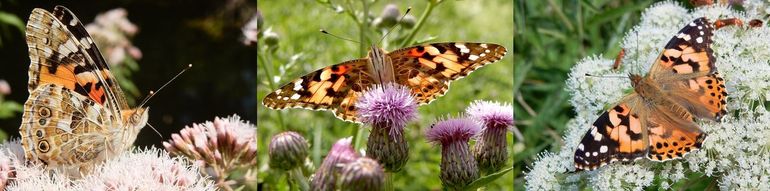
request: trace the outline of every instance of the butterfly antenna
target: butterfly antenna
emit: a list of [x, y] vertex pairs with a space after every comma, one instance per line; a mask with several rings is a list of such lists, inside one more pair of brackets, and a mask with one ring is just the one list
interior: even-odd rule
[[155, 91], [150, 91], [150, 93], [148, 95], [141, 103], [138, 107], [140, 108], [144, 106], [149, 100], [161, 90], [163, 89], [178, 77], [192, 67], [192, 64], [189, 64], [188, 66], [177, 74], [167, 82]]
[[[388, 35], [390, 33], [398, 26], [400, 25], [396, 24], [392, 26], [391, 27], [382, 37], [378, 42], [377, 44], [380, 44]], [[396, 23], [401, 23], [402, 21], [405, 17], [410, 11], [413, 8], [409, 7], [408, 7], [404, 14], [399, 19]]]
[[151, 127], [152, 130], [162, 138], [163, 138], [162, 134], [153, 127], [155, 126], [152, 126], [148, 121], [147, 124], [146, 122], [147, 126]]
[[339, 39], [351, 42], [358, 43], [360, 42], [351, 39], [345, 38], [332, 34], [328, 32], [324, 29], [320, 29], [320, 32], [331, 36]]
[[605, 78], [628, 78], [628, 76], [620, 75], [597, 75], [586, 73], [585, 76], [588, 77]]

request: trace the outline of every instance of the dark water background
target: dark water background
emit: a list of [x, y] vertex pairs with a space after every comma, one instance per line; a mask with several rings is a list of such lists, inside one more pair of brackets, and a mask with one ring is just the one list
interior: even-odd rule
[[[147, 127], [140, 133], [135, 144], [139, 146], [160, 145], [162, 141], [170, 138], [171, 133], [175, 133], [186, 125], [212, 120], [217, 116], [239, 115], [244, 119], [254, 123], [256, 118], [256, 79], [256, 48], [243, 45], [241, 28], [256, 11], [256, 1], [235, 0], [221, 1], [185, 1], [181, 0], [163, 1], [145, 0], [131, 1], [11, 1], [0, 0], [0, 10], [14, 14], [26, 23], [33, 8], [43, 8], [51, 11], [55, 5], [62, 5], [70, 9], [85, 24], [91, 23], [97, 14], [121, 7], [127, 10], [129, 20], [139, 27], [139, 32], [131, 39], [132, 43], [142, 51], [143, 56], [138, 62], [140, 70], [132, 74], [132, 80], [143, 95], [159, 87], [174, 75], [189, 64], [194, 66], [146, 104], [150, 107], [150, 123], [162, 134], [163, 139]], [[27, 86], [29, 61], [27, 47], [23, 33], [16, 31], [8, 33], [0, 33], [3, 41], [0, 47], [0, 78], [8, 81], [12, 88], [12, 93], [5, 98], [23, 104], [28, 97]], [[19, 138], [18, 128], [21, 120], [21, 113], [17, 113], [16, 117], [8, 119], [0, 119], [0, 128], [12, 138]]]

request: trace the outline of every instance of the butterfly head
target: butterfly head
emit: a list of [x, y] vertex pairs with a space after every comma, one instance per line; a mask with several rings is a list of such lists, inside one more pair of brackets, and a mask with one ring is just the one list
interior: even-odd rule
[[125, 119], [125, 124], [129, 127], [135, 129], [140, 129], [147, 125], [149, 109], [148, 107], [140, 108], [142, 107], [133, 109], [128, 110], [124, 110], [122, 113], [124, 121]]

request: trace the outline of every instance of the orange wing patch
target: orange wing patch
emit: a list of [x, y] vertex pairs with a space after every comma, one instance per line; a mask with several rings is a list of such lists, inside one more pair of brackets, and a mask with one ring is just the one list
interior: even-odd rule
[[705, 134], [700, 131], [693, 131], [695, 132], [688, 131], [676, 126], [655, 126], [649, 128], [649, 150], [647, 158], [654, 161], [663, 161], [681, 158], [688, 153], [699, 149], [702, 143], [705, 138]]
[[698, 92], [703, 92], [698, 99], [700, 102], [697, 106], [704, 107], [711, 112], [709, 116], [702, 116], [712, 118], [718, 120], [727, 113], [726, 108], [726, 102], [727, 94], [723, 78], [719, 77], [719, 73], [717, 73], [710, 75], [696, 78], [692, 80], [698, 84], [697, 89], [692, 89]]
[[104, 74], [98, 74], [93, 64], [89, 64], [88, 55], [83, 54], [86, 52], [85, 47], [90, 47], [90, 45], [86, 46], [76, 39], [70, 31], [58, 20], [48, 12], [42, 9], [35, 9], [30, 16], [30, 20], [27, 26], [26, 37], [29, 50], [31, 63], [29, 73], [29, 83], [28, 90], [31, 92], [40, 85], [45, 84], [55, 84], [89, 97], [98, 103], [103, 104], [106, 100], [106, 93], [104, 81], [108, 81], [112, 78], [106, 68], [102, 73]]

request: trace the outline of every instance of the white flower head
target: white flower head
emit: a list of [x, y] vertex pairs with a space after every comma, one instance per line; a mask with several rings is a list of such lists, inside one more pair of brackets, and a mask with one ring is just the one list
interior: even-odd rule
[[[705, 17], [712, 23], [720, 19], [737, 18], [745, 22], [755, 18], [766, 18], [770, 13], [770, 1], [746, 0], [746, 12], [740, 12], [726, 5], [719, 4], [701, 7], [689, 11], [677, 3], [670, 1], [657, 3], [646, 9], [642, 15], [641, 22], [625, 35], [620, 46], [626, 49], [621, 68], [617, 71], [610, 69], [614, 61], [596, 56], [589, 56], [579, 61], [572, 69], [567, 83], [567, 89], [572, 95], [570, 102], [575, 108], [577, 116], [568, 122], [561, 151], [542, 154], [527, 174], [527, 189], [540, 190], [572, 188], [576, 185], [590, 186], [595, 190], [611, 190], [620, 189], [641, 190], [653, 184], [665, 189], [676, 189], [675, 185], [696, 173], [716, 178], [722, 190], [741, 190], [745, 189], [764, 190], [770, 189], [770, 124], [770, 113], [764, 105], [770, 98], [770, 32], [770, 28], [764, 27], [753, 28], [734, 26], [727, 26], [714, 31], [712, 47], [716, 66], [726, 82], [725, 86], [729, 94], [727, 105], [728, 114], [719, 122], [707, 120], [696, 120], [698, 125], [707, 135], [700, 150], [689, 153], [682, 159], [663, 162], [652, 162], [646, 159], [638, 160], [630, 164], [614, 163], [589, 172], [574, 172], [573, 156], [577, 145], [598, 115], [618, 102], [621, 97], [632, 90], [628, 78], [586, 77], [586, 72], [595, 75], [621, 75], [629, 73], [646, 74], [668, 41], [683, 26], [696, 18]], [[590, 183], [576, 184], [581, 181]]]
[[127, 152], [116, 158], [108, 161], [104, 164], [98, 167], [95, 173], [75, 182], [75, 190], [197, 190], [201, 191], [206, 190], [217, 190], [213, 182], [201, 176], [197, 166], [192, 164], [184, 158], [180, 157], [170, 157], [168, 153], [162, 150], [154, 148], [144, 150], [138, 149], [133, 152]]

